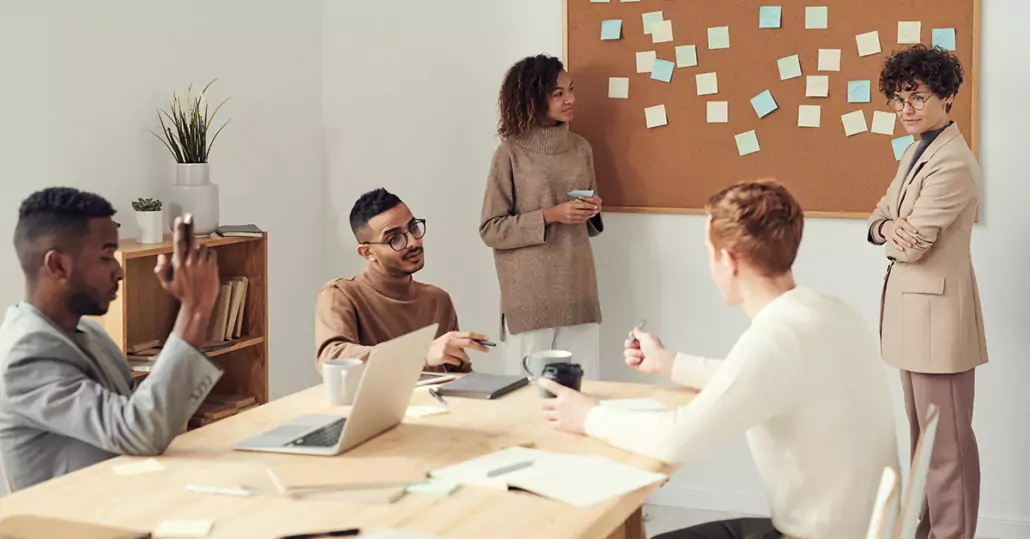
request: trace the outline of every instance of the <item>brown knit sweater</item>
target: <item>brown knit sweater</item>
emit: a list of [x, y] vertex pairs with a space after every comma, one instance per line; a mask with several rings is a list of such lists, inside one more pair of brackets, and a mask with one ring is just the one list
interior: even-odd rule
[[601, 317], [593, 255], [589, 239], [604, 230], [600, 214], [583, 225], [544, 224], [543, 210], [570, 200], [567, 193], [574, 190], [596, 189], [592, 151], [588, 141], [569, 131], [567, 123], [553, 127], [539, 128], [524, 136], [502, 142], [495, 152], [484, 197], [480, 233], [485, 244], [493, 249], [501, 293], [502, 316], [513, 334], [540, 329], [601, 322]]

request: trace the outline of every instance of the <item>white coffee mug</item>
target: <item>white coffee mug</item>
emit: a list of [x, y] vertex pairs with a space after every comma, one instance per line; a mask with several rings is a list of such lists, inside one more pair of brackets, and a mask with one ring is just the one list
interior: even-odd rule
[[364, 363], [358, 359], [333, 359], [323, 363], [322, 373], [325, 396], [329, 404], [335, 406], [343, 406], [352, 404], [364, 371]]

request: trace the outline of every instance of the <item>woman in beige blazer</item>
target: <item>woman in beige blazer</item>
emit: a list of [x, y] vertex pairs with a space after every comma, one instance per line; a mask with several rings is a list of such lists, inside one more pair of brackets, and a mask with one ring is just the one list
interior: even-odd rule
[[889, 263], [882, 292], [880, 327], [882, 356], [887, 363], [900, 369], [913, 449], [929, 403], [941, 409], [928, 478], [923, 514], [917, 538], [973, 539], [978, 515], [980, 473], [977, 443], [972, 428], [975, 366], [988, 362], [979, 296], [970, 253], [971, 234], [977, 213], [981, 175], [979, 166], [956, 124], [947, 117], [963, 79], [963, 69], [954, 54], [920, 45], [893, 54], [883, 65], [879, 86], [907, 132], [920, 138], [905, 151], [895, 177], [869, 219], [868, 241], [883, 246]]

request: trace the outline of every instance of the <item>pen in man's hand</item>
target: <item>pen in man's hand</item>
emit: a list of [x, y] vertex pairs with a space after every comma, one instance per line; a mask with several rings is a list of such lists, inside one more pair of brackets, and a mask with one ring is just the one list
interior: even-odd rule
[[474, 339], [474, 341], [484, 346], [493, 347], [497, 344], [488, 340], [484, 340]]

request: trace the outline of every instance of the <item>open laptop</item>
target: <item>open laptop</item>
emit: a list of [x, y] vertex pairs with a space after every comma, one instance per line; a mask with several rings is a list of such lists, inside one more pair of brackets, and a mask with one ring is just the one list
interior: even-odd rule
[[280, 426], [240, 442], [232, 447], [236, 450], [287, 453], [330, 456], [342, 453], [394, 427], [402, 421], [425, 362], [426, 354], [436, 333], [437, 323], [374, 347], [368, 359], [349, 416], [314, 414], [300, 416]]

